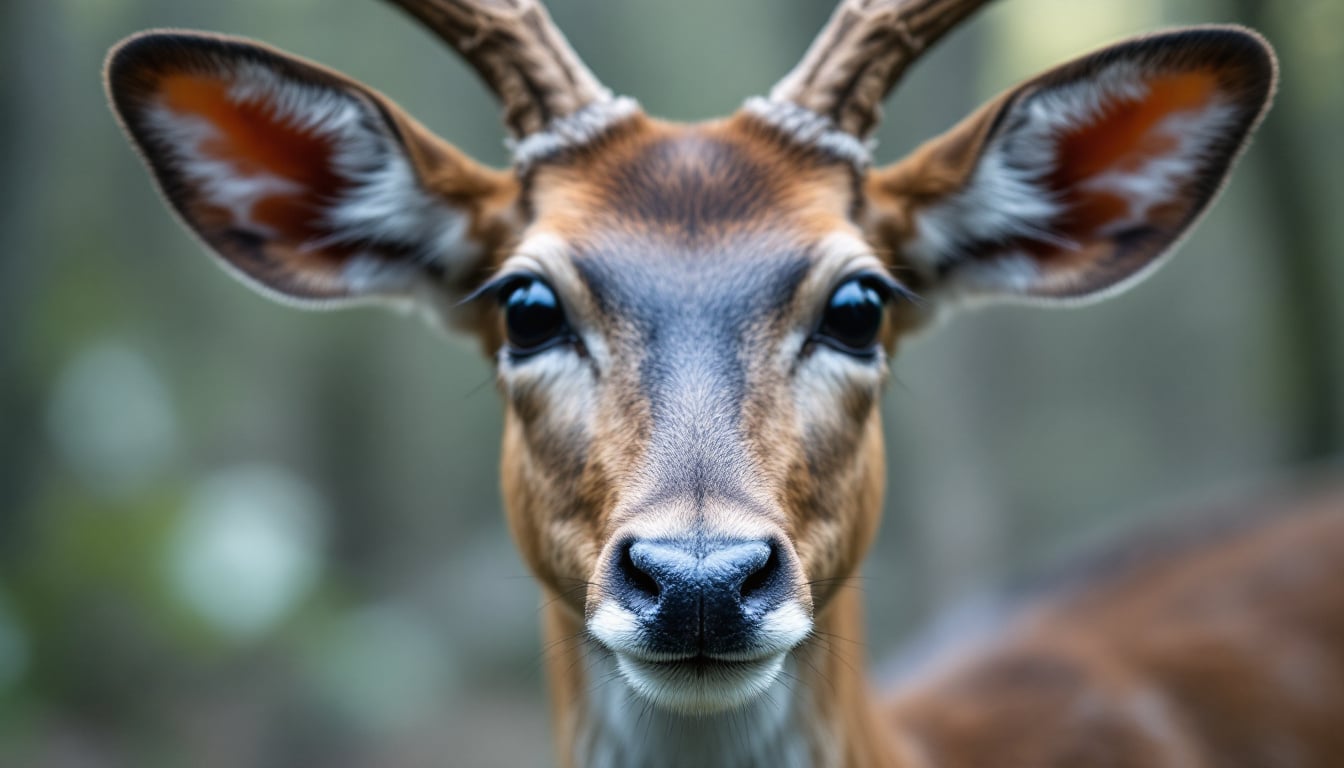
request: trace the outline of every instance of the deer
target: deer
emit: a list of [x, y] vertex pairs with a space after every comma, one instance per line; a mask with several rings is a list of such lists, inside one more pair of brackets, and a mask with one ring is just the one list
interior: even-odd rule
[[867, 679], [861, 598], [846, 588], [872, 545], [886, 491], [879, 400], [900, 343], [958, 308], [1003, 301], [1067, 307], [1114, 295], [1152, 273], [1208, 208], [1270, 105], [1278, 73], [1273, 49], [1256, 31], [1226, 24], [1173, 29], [1120, 41], [1023, 81], [898, 162], [877, 166], [871, 138], [885, 98], [918, 57], [985, 4], [984, 0], [842, 0], [799, 64], [771, 89], [727, 117], [689, 125], [656, 119], [597, 80], [536, 0], [389, 0], [457, 52], [500, 100], [513, 165], [497, 170], [470, 159], [371, 88], [317, 64], [243, 38], [166, 29], [135, 34], [110, 51], [104, 78], [113, 110], [168, 204], [227, 272], [266, 296], [306, 309], [375, 304], [409, 310], [476, 342], [493, 365], [504, 408], [500, 479], [508, 528], [540, 589], [556, 762], [563, 766], [776, 766], [928, 768], [1337, 767], [1344, 744], [1344, 499], [1327, 492], [1055, 588], [985, 635], [964, 655], [931, 665], [888, 697]]

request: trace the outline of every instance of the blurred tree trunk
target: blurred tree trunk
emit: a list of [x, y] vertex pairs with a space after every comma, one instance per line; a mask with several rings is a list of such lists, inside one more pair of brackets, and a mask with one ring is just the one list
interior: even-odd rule
[[41, 396], [31, 371], [19, 368], [23, 352], [19, 340], [31, 337], [21, 330], [32, 318], [41, 295], [38, 284], [46, 262], [36, 250], [36, 233], [43, 214], [38, 205], [43, 177], [39, 154], [34, 151], [41, 127], [53, 121], [56, 101], [45, 90], [54, 82], [36, 76], [45, 70], [36, 64], [51, 56], [56, 18], [54, 3], [0, 1], [0, 168], [0, 232], [4, 232], [5, 248], [0, 257], [0, 407], [0, 529], [10, 534], [9, 541], [23, 540], [14, 534], [15, 521], [3, 518], [32, 507], [25, 500], [32, 492], [41, 451], [36, 446], [44, 437], [41, 431]]
[[[1296, 440], [1294, 459], [1308, 461], [1336, 453], [1344, 447], [1341, 427], [1344, 423], [1344, 381], [1340, 380], [1335, 358], [1335, 326], [1341, 319], [1334, 316], [1332, 289], [1327, 262], [1331, 236], [1324, 217], [1334, 215], [1313, 188], [1311, 164], [1316, 161], [1308, 148], [1314, 146], [1303, 130], [1310, 117], [1291, 76], [1284, 78], [1273, 109], [1258, 134], [1257, 151], [1265, 161], [1261, 167], [1268, 218], [1275, 223], [1280, 248], [1267, 257], [1278, 271], [1286, 298], [1279, 303], [1288, 348], [1284, 357], [1294, 368], [1286, 373], [1292, 389]], [[1274, 35], [1277, 20], [1287, 4], [1250, 0], [1228, 0], [1237, 17], [1270, 35], [1277, 46], [1293, 46], [1293, 35]]]

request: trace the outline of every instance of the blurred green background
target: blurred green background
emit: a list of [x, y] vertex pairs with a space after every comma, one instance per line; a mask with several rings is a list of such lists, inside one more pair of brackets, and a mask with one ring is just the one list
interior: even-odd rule
[[[535, 590], [500, 518], [496, 468], [500, 414], [489, 367], [466, 343], [446, 342], [414, 322], [373, 311], [301, 314], [257, 298], [223, 275], [169, 215], [107, 111], [97, 72], [109, 45], [151, 25], [202, 28], [253, 36], [340, 69], [379, 88], [468, 152], [495, 165], [506, 162], [496, 108], [465, 67], [402, 15], [373, 0], [3, 0], [0, 20], [0, 470], [0, 765], [32, 768], [126, 766], [532, 766], [549, 759]], [[1326, 459], [1344, 448], [1344, 215], [1344, 88], [1344, 0], [1002, 0], [925, 59], [887, 109], [879, 158], [889, 162], [1012, 82], [1113, 38], [1168, 24], [1235, 20], [1262, 28], [1279, 49], [1285, 74], [1278, 105], [1218, 205], [1166, 269], [1122, 298], [1080, 311], [995, 309], [960, 318], [905, 349], [886, 400], [890, 472], [887, 518], [863, 584], [871, 612], [871, 656], [880, 660], [936, 608], [1022, 573], [1101, 531], [1132, 528], [1178, 504]], [[767, 88], [793, 64], [831, 9], [829, 0], [552, 0], [553, 15], [600, 77], [656, 114], [686, 120], [718, 115]]]

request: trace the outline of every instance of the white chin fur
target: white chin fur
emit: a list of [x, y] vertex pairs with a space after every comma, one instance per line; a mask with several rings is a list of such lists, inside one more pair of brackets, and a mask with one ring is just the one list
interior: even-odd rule
[[765, 695], [778, 680], [788, 653], [805, 640], [812, 630], [812, 619], [797, 601], [788, 601], [767, 614], [762, 620], [751, 648], [732, 654], [719, 654], [714, 661], [686, 660], [645, 650], [644, 630], [636, 616], [608, 599], [602, 603], [588, 621], [588, 632], [611, 654], [624, 681], [637, 696], [668, 712], [683, 715], [705, 715], [742, 708]]
[[686, 715], [706, 715], [741, 708], [769, 691], [780, 675], [786, 654], [782, 653], [754, 661], [720, 662], [708, 665], [691, 662], [666, 663], [646, 662], [618, 652], [614, 655], [622, 677], [637, 695], [662, 709]]

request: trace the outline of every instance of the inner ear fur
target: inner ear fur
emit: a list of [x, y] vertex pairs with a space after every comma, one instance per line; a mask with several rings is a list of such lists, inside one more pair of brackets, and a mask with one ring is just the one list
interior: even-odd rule
[[151, 171], [164, 198], [232, 274], [271, 297], [306, 306], [339, 306], [369, 300], [423, 300], [448, 304], [468, 293], [484, 274], [488, 255], [510, 236], [509, 211], [517, 192], [513, 174], [484, 167], [437, 137], [383, 95], [329, 69], [253, 41], [217, 35], [169, 30], [140, 33], [118, 44], [107, 57], [106, 85], [115, 113]]
[[[1209, 26], [1176, 30], [1123, 41], [1055, 68], [1000, 95], [948, 132], [924, 144], [904, 160], [871, 173], [866, 182], [869, 238], [890, 254], [894, 268], [919, 291], [985, 297], [1059, 300], [1098, 297], [1123, 289], [1151, 271], [1207, 209], [1270, 104], [1278, 73], [1271, 47], [1254, 31], [1234, 26]], [[1106, 173], [1129, 174], [1132, 188], [1151, 163], [1153, 179], [1141, 194], [1156, 195], [1131, 222], [1124, 219], [1094, 182]], [[1207, 119], [1203, 124], [1192, 123], [1193, 139], [1163, 121], [1188, 114]], [[1197, 143], [1164, 147], [1160, 140]], [[1208, 87], [1204, 102], [1193, 89]]]

